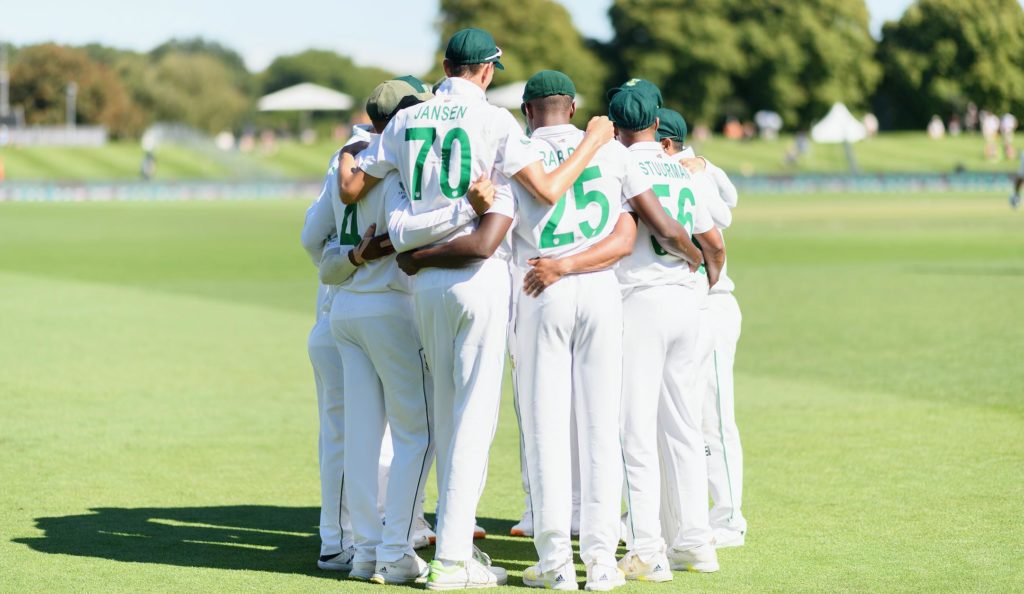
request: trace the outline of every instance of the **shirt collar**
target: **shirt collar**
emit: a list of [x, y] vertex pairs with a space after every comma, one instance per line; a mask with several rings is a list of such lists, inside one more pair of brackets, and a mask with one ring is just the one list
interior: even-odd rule
[[562, 125], [547, 126], [536, 129], [532, 132], [531, 136], [539, 136], [543, 137], [560, 136], [564, 135], [570, 132], [581, 132], [578, 128], [572, 124], [564, 124]]
[[438, 87], [437, 95], [451, 95], [475, 97], [481, 100], [486, 100], [486, 96], [483, 90], [475, 84], [459, 77], [448, 78]]
[[629, 148], [630, 151], [657, 151], [662, 152], [662, 147], [660, 143], [655, 141], [645, 141], [632, 144]]

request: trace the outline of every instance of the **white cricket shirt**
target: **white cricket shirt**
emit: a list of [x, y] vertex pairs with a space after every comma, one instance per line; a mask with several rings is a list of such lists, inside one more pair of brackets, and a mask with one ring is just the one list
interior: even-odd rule
[[[681, 224], [691, 235], [706, 232], [714, 226], [706, 209], [696, 197], [716, 191], [710, 180], [697, 178], [673, 158], [664, 152], [660, 144], [656, 142], [639, 142], [628, 148], [629, 166], [640, 173], [647, 182], [667, 213]], [[636, 244], [632, 253], [620, 261], [616, 271], [623, 290], [641, 287], [673, 284], [695, 286], [698, 273], [691, 272], [686, 261], [673, 255], [662, 248], [641, 219], [638, 223]]]

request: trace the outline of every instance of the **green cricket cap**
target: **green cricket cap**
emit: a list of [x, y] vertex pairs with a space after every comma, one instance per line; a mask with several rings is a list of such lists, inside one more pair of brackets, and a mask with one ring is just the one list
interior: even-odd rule
[[657, 118], [658, 108], [654, 98], [646, 93], [634, 90], [625, 90], [614, 94], [609, 104], [609, 118], [620, 128], [631, 131], [643, 130], [652, 126]]
[[656, 133], [656, 139], [660, 141], [661, 139], [665, 138], [684, 143], [688, 132], [688, 128], [685, 120], [681, 114], [674, 110], [666, 108], [660, 108], [657, 113], [659, 120], [659, 126]]
[[553, 70], [544, 70], [534, 74], [526, 83], [522, 98], [524, 103], [540, 98], [556, 95], [564, 95], [575, 98], [576, 89], [572, 80], [564, 73]]
[[398, 110], [432, 98], [433, 94], [422, 86], [418, 88], [403, 79], [394, 79], [380, 83], [371, 93], [366, 103], [366, 111], [371, 120], [378, 121], [390, 119]]
[[444, 57], [455, 65], [490, 63], [494, 63], [497, 69], [505, 69], [499, 60], [502, 55], [502, 50], [497, 46], [491, 34], [484, 30], [473, 28], [467, 28], [456, 32], [449, 40]]
[[637, 78], [632, 78], [618, 87], [613, 88], [608, 91], [606, 96], [609, 101], [619, 92], [629, 90], [638, 91], [652, 97], [656, 102], [658, 108], [662, 107], [664, 102], [660, 88], [649, 80]]
[[404, 81], [408, 83], [415, 89], [419, 92], [429, 92], [431, 89], [421, 80], [414, 76], [410, 75], [402, 75], [404, 76], [399, 76], [392, 80]]

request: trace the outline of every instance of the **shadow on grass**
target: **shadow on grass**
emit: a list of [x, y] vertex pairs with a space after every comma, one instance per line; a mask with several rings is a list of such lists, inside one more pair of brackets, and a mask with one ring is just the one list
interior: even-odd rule
[[[36, 518], [36, 527], [45, 533], [40, 537], [14, 539], [38, 552], [100, 558], [126, 562], [149, 563], [188, 567], [263, 571], [339, 579], [346, 574], [317, 570], [316, 563], [320, 545], [317, 527], [320, 509], [313, 507], [239, 506], [163, 508], [93, 508], [89, 514]], [[536, 556], [531, 539], [507, 537], [513, 521], [479, 518], [479, 522], [492, 537], [476, 543], [500, 565], [509, 569], [512, 584], [521, 585], [521, 571], [535, 562]], [[433, 547], [418, 552], [427, 561], [433, 557]]]

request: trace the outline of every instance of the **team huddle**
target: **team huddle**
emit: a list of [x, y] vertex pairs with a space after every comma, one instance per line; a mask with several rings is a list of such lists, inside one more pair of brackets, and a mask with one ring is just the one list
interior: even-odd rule
[[[506, 357], [511, 361], [527, 510], [511, 534], [533, 537], [539, 561], [522, 572], [526, 586], [578, 590], [571, 539], [578, 535], [588, 591], [608, 591], [629, 581], [672, 581], [672, 570], [718, 571], [716, 548], [743, 545], [747, 526], [741, 512], [742, 456], [733, 411], [732, 369], [741, 316], [728, 278], [722, 229], [729, 227], [738, 196], [724, 172], [685, 147], [686, 124], [681, 114], [665, 108], [656, 85], [634, 78], [609, 91], [609, 116], [592, 118], [583, 132], [570, 123], [576, 109], [574, 82], [560, 71], [539, 71], [526, 82], [521, 110], [531, 132], [528, 137], [510, 112], [487, 103], [485, 93], [503, 56], [489, 32], [466, 28], [449, 39], [444, 60], [445, 79], [433, 90], [411, 76], [382, 82], [365, 106], [373, 126], [359, 128], [331, 160], [321, 195], [307, 213], [302, 241], [319, 270], [318, 317], [308, 342], [317, 385], [320, 418], [321, 540], [319, 567], [377, 583], [424, 583], [432, 591], [503, 586], [508, 575], [472, 542], [485, 534], [474, 518], [486, 479], [489, 450], [497, 425]], [[425, 483], [434, 458], [437, 466], [436, 534], [423, 517]], [[414, 550], [433, 543], [437, 549], [429, 565]], [[616, 560], [620, 539], [629, 552]]]

